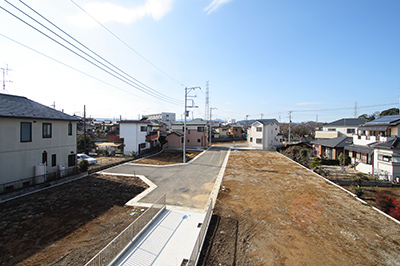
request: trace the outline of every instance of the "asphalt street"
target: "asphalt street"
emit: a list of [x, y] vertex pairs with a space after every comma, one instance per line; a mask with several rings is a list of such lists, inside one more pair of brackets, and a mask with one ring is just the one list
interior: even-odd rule
[[212, 147], [190, 163], [165, 166], [157, 166], [141, 165], [129, 163], [118, 166], [104, 171], [104, 173], [140, 175], [143, 175], [155, 184], [157, 188], [141, 199], [138, 203], [153, 203], [165, 193], [167, 196], [167, 204], [177, 206], [200, 209], [204, 209], [208, 202], [209, 197], [221, 167], [229, 148], [227, 147]]

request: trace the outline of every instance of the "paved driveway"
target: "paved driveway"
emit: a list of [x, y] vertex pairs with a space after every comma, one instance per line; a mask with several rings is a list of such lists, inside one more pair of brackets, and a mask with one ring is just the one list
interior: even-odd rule
[[205, 209], [211, 192], [214, 186], [217, 177], [229, 148], [225, 147], [214, 147], [205, 152], [193, 162], [188, 164], [181, 164], [166, 166], [155, 166], [132, 164], [129, 163], [104, 171], [104, 173], [124, 174], [130, 174], [143, 175], [155, 184], [157, 188], [141, 199], [138, 203], [153, 203], [164, 194], [167, 194], [167, 204], [177, 206], [201, 209]]

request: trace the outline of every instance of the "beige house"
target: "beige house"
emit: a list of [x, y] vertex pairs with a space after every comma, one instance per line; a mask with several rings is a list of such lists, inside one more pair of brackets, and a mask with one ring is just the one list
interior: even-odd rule
[[[186, 147], [191, 148], [206, 148], [208, 145], [208, 138], [207, 121], [200, 119], [194, 119], [186, 123], [187, 132], [186, 137]], [[175, 142], [175, 138], [176, 140], [179, 132], [183, 136], [184, 125], [182, 122], [178, 122], [173, 124], [171, 130], [172, 134], [168, 134], [168, 147], [173, 148], [179, 148], [184, 145], [179, 143]]]
[[55, 173], [62, 175], [69, 169], [75, 169], [76, 163], [77, 135], [76, 136], [78, 118], [66, 114], [23, 97], [4, 94], [0, 94], [0, 193], [6, 191], [46, 181]]

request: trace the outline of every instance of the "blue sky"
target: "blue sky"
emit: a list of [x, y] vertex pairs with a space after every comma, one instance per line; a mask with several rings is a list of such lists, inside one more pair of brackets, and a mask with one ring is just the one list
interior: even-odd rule
[[[0, 67], [13, 69], [7, 75], [6, 91], [11, 94], [22, 95], [49, 106], [55, 102], [56, 109], [81, 115], [85, 104], [88, 116], [133, 119], [145, 114], [163, 112], [175, 112], [179, 120], [183, 113], [184, 88], [201, 86], [201, 90], [195, 90], [190, 93], [197, 107], [190, 116], [204, 118], [205, 110], [206, 81], [209, 81], [210, 101], [214, 118], [243, 120], [248, 115], [249, 119], [264, 118], [275, 118], [282, 122], [288, 122], [288, 112], [292, 111], [292, 120], [296, 122], [315, 120], [327, 122], [346, 117], [379, 111], [398, 106], [400, 91], [400, 15], [400, 0], [301, 0], [262, 1], [224, 0], [160, 0], [110, 1], [62, 0], [54, 1], [24, 0], [25, 3], [72, 36], [128, 74], [157, 92], [181, 102], [175, 104], [152, 97], [111, 76], [42, 35], [0, 8]], [[41, 28], [3, 0], [0, 6], [34, 25]], [[19, 1], [7, 0], [12, 4], [44, 23], [46, 22], [36, 15]], [[124, 42], [117, 39], [90, 17], [88, 13]]]

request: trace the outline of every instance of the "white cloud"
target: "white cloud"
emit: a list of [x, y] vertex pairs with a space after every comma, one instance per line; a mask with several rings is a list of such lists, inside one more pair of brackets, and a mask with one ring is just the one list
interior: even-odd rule
[[210, 5], [205, 8], [204, 11], [208, 12], [207, 13], [207, 15], [211, 13], [212, 12], [213, 12], [223, 5], [231, 1], [232, 0], [213, 0], [210, 4]]
[[[116, 22], [126, 24], [131, 24], [147, 16], [151, 16], [155, 20], [159, 20], [169, 12], [171, 11], [174, 0], [147, 0], [142, 5], [131, 8], [121, 6], [110, 3], [89, 3], [84, 6], [83, 9], [94, 18], [103, 24], [111, 22]], [[82, 11], [78, 14], [69, 18], [70, 21], [76, 25], [86, 28], [92, 28], [98, 25], [96, 21], [95, 21]]]

